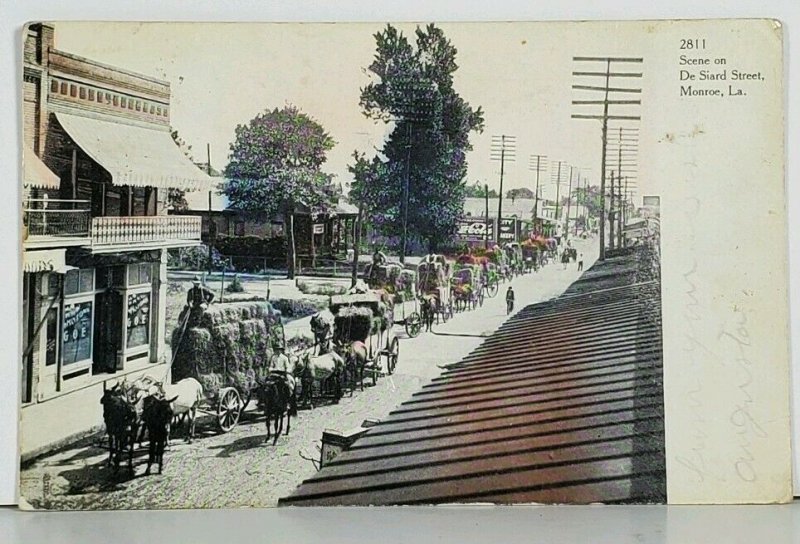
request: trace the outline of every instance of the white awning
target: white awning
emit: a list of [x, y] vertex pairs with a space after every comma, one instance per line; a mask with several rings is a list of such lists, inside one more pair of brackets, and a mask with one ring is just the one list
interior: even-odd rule
[[117, 122], [57, 112], [56, 116], [66, 132], [88, 155], [110, 173], [115, 185], [149, 186], [167, 189], [198, 190], [208, 191], [212, 185], [212, 178], [196, 166], [186, 157], [173, 140], [168, 129], [129, 124], [123, 121]]
[[60, 186], [60, 178], [49, 169], [39, 157], [35, 154], [33, 150], [26, 147], [23, 151], [23, 185], [26, 187], [48, 189], [58, 189]]
[[49, 249], [51, 250], [28, 251], [23, 251], [23, 272], [30, 273], [44, 272], [46, 271], [60, 273], [66, 273], [66, 268], [65, 255], [66, 249]]

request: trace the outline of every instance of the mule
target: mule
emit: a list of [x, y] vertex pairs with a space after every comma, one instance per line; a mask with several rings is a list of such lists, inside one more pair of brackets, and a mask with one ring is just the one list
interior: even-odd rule
[[283, 379], [272, 376], [266, 378], [264, 382], [259, 385], [259, 394], [264, 413], [267, 432], [265, 442], [268, 442], [272, 436], [271, 429], [271, 425], [274, 424], [275, 432], [273, 446], [275, 446], [280, 435], [283, 429], [283, 423], [284, 415], [286, 418], [286, 429], [285, 434], [289, 435], [291, 417], [289, 408], [291, 403], [291, 392], [287, 384]]
[[119, 388], [115, 387], [105, 392], [100, 401], [103, 406], [103, 415], [109, 437], [109, 465], [113, 467], [114, 473], [118, 472], [122, 457], [127, 449], [128, 457], [128, 472], [133, 476], [133, 454], [139, 427], [140, 417], [137, 413], [137, 404], [142, 400], [137, 397], [132, 399], [127, 396], [124, 387]]
[[164, 462], [164, 452], [168, 439], [174, 412], [172, 406], [177, 398], [164, 399], [154, 395], [150, 395], [144, 399], [143, 421], [148, 431], [149, 437], [148, 462], [145, 475], [150, 475], [152, 464], [158, 464], [158, 474], [162, 474]]

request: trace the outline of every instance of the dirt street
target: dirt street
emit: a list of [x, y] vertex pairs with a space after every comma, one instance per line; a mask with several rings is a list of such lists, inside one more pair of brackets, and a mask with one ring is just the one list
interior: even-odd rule
[[[301, 481], [315, 472], [314, 465], [300, 456], [319, 458], [318, 447], [324, 429], [347, 430], [357, 426], [366, 418], [381, 419], [418, 389], [442, 371], [442, 365], [458, 361], [481, 343], [483, 339], [507, 319], [504, 299], [507, 282], [495, 298], [488, 299], [480, 309], [458, 314], [446, 324], [434, 325], [434, 332], [423, 333], [415, 339], [407, 338], [401, 327], [396, 327], [400, 343], [400, 356], [395, 375], [380, 378], [377, 385], [344, 397], [338, 404], [318, 406], [313, 410], [304, 410], [292, 421], [289, 435], [280, 437], [276, 446], [266, 443], [263, 417], [251, 408], [236, 429], [226, 434], [219, 434], [211, 418], [205, 417], [198, 422], [196, 440], [191, 444], [184, 443], [182, 427], [174, 433], [172, 445], [165, 455], [166, 463], [163, 475], [144, 476], [147, 456], [146, 445], [136, 451], [134, 478], [127, 478], [124, 468], [117, 477], [104, 465], [108, 453], [96, 444], [82, 443], [38, 460], [22, 470], [22, 494], [30, 505], [39, 508], [72, 509], [167, 508], [272, 506], [281, 497], [290, 494]], [[546, 300], [561, 293], [580, 273], [572, 262], [565, 271], [560, 263], [553, 263], [536, 273], [516, 278], [512, 282], [516, 295], [517, 310], [529, 304]], [[596, 257], [596, 242], [576, 240], [575, 245], [584, 255], [584, 268], [589, 268]]]

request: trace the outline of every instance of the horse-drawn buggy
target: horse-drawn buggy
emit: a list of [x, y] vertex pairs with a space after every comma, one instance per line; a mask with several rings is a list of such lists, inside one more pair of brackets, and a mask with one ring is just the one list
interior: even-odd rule
[[434, 318], [438, 324], [440, 319], [445, 322], [452, 317], [454, 312], [451, 294], [451, 266], [442, 255], [429, 254], [423, 257], [417, 269], [417, 291], [422, 307], [421, 313], [423, 324], [430, 330]]

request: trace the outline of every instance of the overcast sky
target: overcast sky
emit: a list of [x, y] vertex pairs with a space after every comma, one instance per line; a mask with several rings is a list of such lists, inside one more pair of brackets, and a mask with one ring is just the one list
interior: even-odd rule
[[[206, 143], [210, 144], [212, 164], [220, 170], [226, 164], [236, 125], [247, 122], [262, 110], [292, 103], [319, 121], [337, 142], [324, 169], [346, 184], [350, 178], [347, 168], [354, 150], [366, 151], [381, 142], [388, 128], [364, 117], [358, 105], [359, 89], [370, 81], [366, 68], [371, 62], [375, 51], [374, 33], [382, 29], [384, 24], [328, 24], [56, 23], [56, 48], [169, 81], [172, 89], [171, 123], [191, 147], [196, 160], [205, 161]], [[528, 168], [530, 154], [546, 154], [553, 164], [560, 159], [583, 169], [593, 185], [599, 182], [601, 140], [599, 121], [571, 120], [572, 98], [602, 98], [572, 92], [573, 55], [611, 55], [642, 56], [640, 40], [638, 50], [630, 50], [631, 39], [612, 24], [483, 23], [439, 25], [458, 50], [455, 88], [473, 107], [482, 106], [485, 112], [485, 131], [471, 135], [474, 150], [468, 155], [468, 180], [499, 186], [499, 163], [490, 161], [490, 136], [504, 134], [517, 136], [516, 161], [505, 166], [504, 190], [519, 187], [533, 188], [534, 174]], [[556, 195], [550, 171], [542, 176], [544, 197]], [[397, 25], [411, 38], [416, 24]], [[644, 28], [625, 27], [630, 35], [642, 35]], [[641, 80], [621, 82], [637, 87]]]

